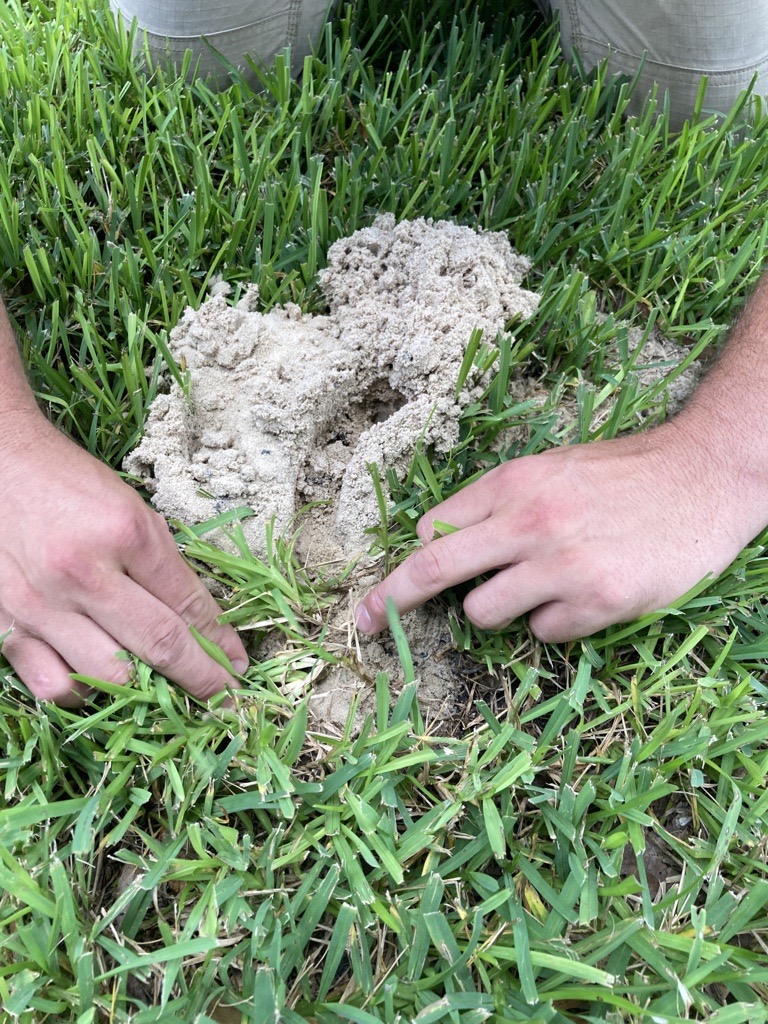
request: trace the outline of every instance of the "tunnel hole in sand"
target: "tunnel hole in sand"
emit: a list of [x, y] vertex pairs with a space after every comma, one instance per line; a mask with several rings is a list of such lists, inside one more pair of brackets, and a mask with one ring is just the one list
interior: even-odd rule
[[298, 474], [296, 495], [297, 507], [312, 501], [323, 500], [335, 502], [350, 461], [353, 457], [360, 438], [374, 427], [385, 423], [408, 403], [406, 397], [391, 387], [386, 377], [376, 379], [363, 396], [351, 398], [347, 406], [338, 410], [336, 414], [322, 426]]

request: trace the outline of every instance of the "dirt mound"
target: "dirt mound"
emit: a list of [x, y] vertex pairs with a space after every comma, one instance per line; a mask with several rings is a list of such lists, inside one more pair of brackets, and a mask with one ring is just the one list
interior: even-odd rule
[[[196, 311], [188, 310], [169, 338], [172, 354], [189, 371], [189, 396], [175, 383], [152, 404], [143, 441], [125, 461], [125, 470], [141, 478], [152, 492], [154, 504], [167, 516], [191, 523], [246, 504], [256, 513], [243, 524], [253, 551], [264, 551], [265, 526], [274, 516], [277, 531], [292, 529], [296, 513], [308, 503], [318, 503], [302, 520], [301, 555], [313, 564], [354, 557], [368, 547], [365, 530], [379, 521], [368, 465], [404, 470], [419, 440], [445, 453], [457, 442], [460, 411], [478, 395], [482, 382], [471, 378], [457, 397], [455, 387], [468, 339], [480, 327], [489, 342], [515, 318], [533, 313], [539, 298], [519, 285], [530, 264], [512, 250], [505, 234], [474, 231], [451, 223], [420, 220], [398, 223], [386, 214], [366, 228], [332, 246], [319, 281], [330, 306], [327, 315], [305, 315], [295, 304], [259, 313], [255, 286], [233, 307], [225, 301], [226, 285]], [[433, 612], [419, 611], [408, 617], [407, 628], [420, 668], [422, 695], [434, 717], [450, 716], [455, 675], [444, 660], [448, 624]], [[377, 671], [400, 674], [394, 648], [387, 640], [357, 640], [359, 670], [339, 669], [317, 686], [313, 706], [325, 725], [339, 728], [355, 691], [368, 688]], [[544, 398], [540, 384], [531, 382], [531, 397]], [[674, 352], [653, 351], [652, 362]]]
[[153, 502], [164, 514], [187, 521], [201, 520], [236, 506], [251, 505], [256, 514], [245, 526], [256, 551], [264, 545], [264, 525], [274, 516], [278, 530], [288, 528], [296, 511], [309, 501], [330, 501], [336, 509], [332, 540], [345, 556], [365, 548], [365, 529], [378, 520], [367, 464], [400, 468], [420, 438], [445, 452], [457, 441], [459, 412], [471, 395], [454, 396], [455, 384], [468, 339], [478, 326], [492, 339], [510, 319], [533, 312], [538, 298], [519, 286], [529, 262], [513, 253], [503, 233], [479, 233], [450, 223], [408, 222], [396, 225], [393, 216], [381, 216], [373, 225], [332, 246], [320, 282], [331, 309], [327, 316], [305, 315], [294, 305], [260, 314], [254, 288], [233, 308], [221, 294], [185, 314], [171, 336], [171, 351], [192, 375], [189, 402], [176, 383], [152, 405], [144, 439], [126, 461], [126, 470], [142, 478], [153, 492]]

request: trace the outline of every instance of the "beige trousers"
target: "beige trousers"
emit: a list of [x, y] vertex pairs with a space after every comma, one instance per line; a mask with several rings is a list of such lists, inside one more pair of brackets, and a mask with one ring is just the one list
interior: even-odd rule
[[[708, 79], [705, 109], [726, 112], [755, 76], [758, 94], [768, 94], [768, 0], [535, 0], [543, 10], [558, 15], [565, 54], [577, 53], [588, 68], [608, 56], [611, 70], [632, 76], [645, 59], [634, 103], [637, 108], [654, 84], [668, 94], [675, 126], [692, 112], [702, 76]], [[177, 63], [189, 48], [200, 62], [200, 74], [212, 76], [221, 86], [227, 83], [227, 73], [214, 51], [218, 51], [237, 67], [245, 68], [244, 54], [251, 54], [257, 62], [269, 63], [283, 47], [291, 45], [293, 70], [299, 72], [304, 58], [318, 38], [328, 13], [328, 0], [113, 0], [112, 6], [129, 24], [135, 19], [156, 58], [167, 54]]]
[[243, 71], [247, 70], [246, 53], [258, 63], [270, 64], [277, 53], [290, 45], [294, 73], [300, 72], [304, 58], [318, 40], [329, 11], [330, 0], [110, 0], [114, 14], [121, 14], [127, 26], [136, 20], [138, 29], [137, 44], [143, 45], [144, 39], [155, 60], [169, 58], [178, 65], [188, 49], [192, 51], [201, 77], [209, 77], [222, 88], [229, 83], [228, 73], [217, 53]]
[[559, 16], [562, 46], [568, 56], [576, 52], [587, 68], [608, 57], [611, 71], [633, 76], [642, 62], [639, 85], [632, 102], [636, 111], [654, 85], [668, 94], [673, 125], [677, 127], [692, 113], [703, 76], [707, 81], [704, 110], [725, 113], [755, 78], [755, 94], [768, 95], [768, 0], [536, 0], [544, 10], [550, 9]]

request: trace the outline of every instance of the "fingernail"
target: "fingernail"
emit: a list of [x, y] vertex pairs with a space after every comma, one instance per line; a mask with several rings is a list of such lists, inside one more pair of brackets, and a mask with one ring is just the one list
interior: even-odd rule
[[369, 632], [372, 628], [372, 622], [370, 614], [364, 605], [360, 603], [355, 611], [355, 621], [358, 629], [364, 632]]
[[232, 661], [232, 666], [237, 673], [241, 675], [245, 673], [249, 665], [248, 661], [242, 658], [237, 658]]

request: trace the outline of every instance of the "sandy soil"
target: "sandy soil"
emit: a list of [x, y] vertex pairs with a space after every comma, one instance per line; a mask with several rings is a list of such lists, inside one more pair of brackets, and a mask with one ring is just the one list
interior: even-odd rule
[[[520, 286], [530, 263], [512, 250], [504, 233], [479, 232], [447, 222], [410, 221], [398, 224], [387, 214], [330, 249], [320, 283], [330, 308], [327, 315], [305, 315], [294, 305], [259, 313], [257, 289], [251, 288], [234, 307], [225, 300], [226, 285], [195, 311], [188, 309], [169, 339], [173, 356], [190, 371], [189, 399], [175, 382], [152, 405], [143, 440], [125, 461], [125, 469], [144, 481], [157, 508], [169, 517], [195, 523], [235, 507], [250, 506], [256, 514], [243, 525], [254, 552], [264, 551], [264, 527], [274, 516], [278, 530], [292, 530], [297, 512], [309, 502], [322, 502], [302, 519], [301, 554], [311, 565], [351, 559], [368, 547], [365, 530], [379, 521], [367, 464], [404, 470], [419, 439], [445, 453], [457, 442], [460, 410], [477, 395], [482, 382], [471, 379], [457, 399], [453, 392], [471, 331], [481, 328], [489, 342], [514, 319], [532, 314], [539, 298]], [[427, 718], [450, 717], [457, 683], [445, 618], [430, 609], [410, 614], [405, 623], [420, 676], [420, 693]], [[375, 673], [386, 670], [395, 680], [400, 672], [391, 640], [356, 640], [354, 668], [337, 669], [316, 686], [312, 702], [318, 720], [327, 728], [341, 729], [353, 694], [363, 691], [363, 706], [372, 700]], [[645, 363], [678, 363], [686, 353], [655, 334], [643, 353]], [[347, 598], [336, 615], [338, 631], [351, 630]], [[532, 397], [546, 397], [538, 383], [515, 383], [515, 390], [530, 387]]]

